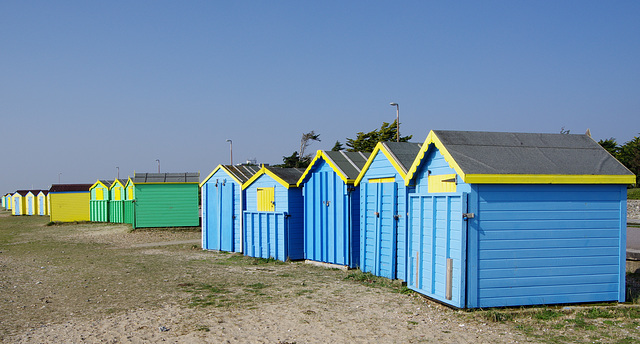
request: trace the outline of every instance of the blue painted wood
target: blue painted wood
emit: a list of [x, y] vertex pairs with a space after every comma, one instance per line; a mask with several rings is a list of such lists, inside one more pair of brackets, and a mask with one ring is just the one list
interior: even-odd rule
[[[394, 279], [407, 280], [407, 215], [408, 211], [407, 200], [407, 194], [414, 187], [405, 187], [404, 181], [383, 153], [379, 153], [374, 158], [364, 175], [360, 184], [360, 267], [362, 271], [370, 272], [376, 275]], [[370, 183], [368, 179], [385, 178], [391, 178], [395, 178], [395, 182], [385, 183]]]
[[359, 266], [359, 223], [357, 215], [353, 219], [353, 210], [358, 208], [357, 201], [359, 194], [357, 190], [343, 182], [335, 171], [326, 162], [322, 161], [317, 162], [303, 186], [305, 222], [304, 220], [305, 259], [353, 267]]
[[241, 252], [242, 248], [242, 230], [241, 221], [243, 206], [243, 197], [241, 185], [236, 182], [222, 167], [215, 172], [202, 187], [202, 215], [203, 249], [218, 250], [233, 252]]
[[[465, 280], [466, 224], [462, 218], [463, 209], [466, 209], [465, 194], [432, 194], [430, 195], [409, 195], [411, 217], [409, 221], [409, 252], [410, 256], [408, 286], [412, 289], [438, 300], [456, 307], [465, 307]], [[447, 262], [449, 258], [453, 260], [452, 281], [452, 299], [446, 299], [447, 267]]]

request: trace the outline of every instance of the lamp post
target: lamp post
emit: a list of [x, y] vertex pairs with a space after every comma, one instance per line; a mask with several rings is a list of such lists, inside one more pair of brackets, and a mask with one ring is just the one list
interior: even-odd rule
[[62, 175], [61, 171], [59, 174], [58, 172], [58, 182], [60, 185], [61, 181], [61, 173]]
[[117, 171], [117, 179], [119, 179], [119, 167], [116, 167]]
[[156, 159], [158, 169], [158, 173], [160, 173], [160, 160], [158, 159]]
[[230, 143], [230, 164], [233, 165], [233, 157], [232, 144], [232, 140], [230, 139], [228, 139], [225, 141]]
[[400, 133], [399, 130], [399, 104], [394, 102], [391, 102], [390, 105], [396, 107], [397, 117], [396, 121], [397, 127], [397, 142], [399, 142]]

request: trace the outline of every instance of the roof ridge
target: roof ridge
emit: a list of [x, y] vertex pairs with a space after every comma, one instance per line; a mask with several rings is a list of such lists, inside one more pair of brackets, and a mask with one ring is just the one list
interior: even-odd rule
[[402, 169], [404, 174], [408, 173], [407, 172], [407, 168], [404, 165], [393, 152], [387, 144], [387, 142], [381, 142], [382, 146], [385, 147], [386, 150], [392, 157], [396, 162]]

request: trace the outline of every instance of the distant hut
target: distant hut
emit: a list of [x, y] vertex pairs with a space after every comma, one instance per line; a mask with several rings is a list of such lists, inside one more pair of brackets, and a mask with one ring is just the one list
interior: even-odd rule
[[40, 191], [41, 190], [29, 190], [25, 196], [25, 215], [37, 215], [38, 212], [37, 195]]
[[53, 184], [49, 190], [50, 210], [50, 221], [55, 222], [90, 221], [90, 189], [93, 184]]
[[48, 190], [40, 190], [37, 195], [37, 203], [38, 215], [43, 216], [49, 215], [48, 197]]
[[354, 182], [367, 161], [369, 153], [318, 150], [316, 155], [302, 176], [297, 182], [297, 186], [302, 187], [304, 204], [304, 259], [355, 268], [359, 266], [360, 250], [360, 197], [359, 188], [354, 187]]
[[408, 170], [420, 149], [421, 144], [405, 142], [381, 142], [376, 145], [367, 162], [353, 185], [360, 186], [360, 231], [361, 235], [360, 248], [360, 267], [362, 271], [393, 279], [406, 280], [407, 254], [406, 250], [407, 200], [408, 193], [412, 191], [412, 186], [405, 186], [404, 179]]
[[109, 222], [116, 223], [124, 223], [124, 206], [126, 195], [125, 189], [125, 185], [127, 181], [123, 179], [116, 179], [109, 188]]
[[430, 132], [406, 177], [406, 185], [415, 185], [415, 193], [409, 196], [409, 252], [408, 287], [432, 298], [459, 308], [475, 308], [567, 303], [617, 301], [625, 301], [626, 220], [626, 185], [635, 182], [635, 176], [588, 135], [446, 131], [437, 130]]
[[134, 213], [135, 191], [135, 187], [131, 178], [129, 178], [125, 184], [125, 189], [124, 212], [124, 223], [131, 224], [135, 229], [135, 226], [133, 226], [135, 218]]
[[200, 226], [199, 209], [199, 173], [135, 173], [132, 182], [134, 190], [134, 211], [133, 228], [154, 227], [171, 227]]
[[283, 261], [288, 259], [299, 260], [304, 258], [303, 224], [303, 209], [302, 190], [296, 184], [305, 170], [294, 168], [283, 168], [264, 166], [242, 186], [246, 193], [246, 211], [244, 211], [244, 229], [245, 235], [244, 254], [252, 257], [267, 258], [272, 258]]
[[114, 181], [108, 180], [97, 180], [90, 188], [90, 221], [97, 222], [109, 222], [109, 203], [110, 199], [109, 194], [109, 188]]
[[12, 214], [17, 216], [22, 215], [26, 215], [26, 196], [29, 191], [30, 190], [18, 190], [11, 196], [12, 202]]
[[245, 196], [242, 185], [250, 179], [259, 170], [259, 166], [245, 165], [219, 165], [200, 183], [202, 202], [202, 249], [217, 250], [232, 252], [243, 252], [243, 227], [242, 216], [246, 207]]

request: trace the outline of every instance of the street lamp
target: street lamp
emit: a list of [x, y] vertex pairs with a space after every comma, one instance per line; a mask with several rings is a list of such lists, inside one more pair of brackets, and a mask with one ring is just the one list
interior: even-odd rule
[[233, 165], [233, 157], [232, 144], [232, 140], [230, 139], [228, 139], [225, 141], [230, 143], [230, 164]]
[[391, 106], [395, 106], [397, 111], [397, 117], [396, 121], [397, 127], [397, 142], [401, 142], [399, 140], [400, 135], [399, 128], [399, 104], [394, 102], [391, 102], [390, 104]]
[[61, 171], [59, 174], [58, 172], [58, 181], [60, 185], [61, 182], [61, 173], [62, 175]]
[[160, 160], [158, 159], [156, 159], [157, 164], [158, 168], [158, 173], [160, 173]]
[[116, 167], [117, 171], [117, 179], [119, 179], [119, 167]]

